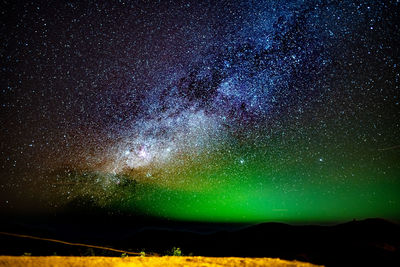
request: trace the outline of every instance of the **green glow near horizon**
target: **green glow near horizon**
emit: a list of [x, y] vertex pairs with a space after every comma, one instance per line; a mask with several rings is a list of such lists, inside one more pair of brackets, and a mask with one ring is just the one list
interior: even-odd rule
[[[136, 169], [121, 174], [99, 173], [78, 173], [66, 176], [66, 188], [60, 187], [65, 196], [59, 199], [66, 199], [66, 205], [83, 196], [83, 205], [93, 203], [94, 207], [106, 208], [110, 211], [147, 215], [175, 220], [210, 222], [251, 223], [274, 221], [293, 223], [325, 223], [377, 217], [400, 221], [400, 148], [384, 149], [375, 142], [367, 143], [354, 132], [346, 135], [341, 135], [342, 129], [331, 126], [330, 131], [321, 133], [308, 126], [308, 132], [301, 128], [272, 135], [263, 131], [257, 132], [250, 129], [249, 134], [225, 137], [222, 142], [195, 155], [182, 153], [181, 157], [165, 164]], [[76, 187], [71, 187], [69, 181], [76, 183]], [[72, 192], [66, 196], [65, 191]]]
[[337, 188], [335, 193], [330, 193], [318, 186], [305, 188], [300, 191], [287, 193], [264, 189], [256, 193], [251, 189], [238, 186], [228, 189], [213, 190], [206, 192], [197, 192], [179, 191], [162, 188], [154, 188], [150, 192], [144, 193], [140, 200], [135, 200], [137, 205], [152, 215], [182, 220], [220, 222], [249, 222], [272, 221], [326, 221], [349, 220], [355, 218], [377, 217], [392, 218], [398, 216], [399, 204], [398, 190], [391, 185], [379, 185], [371, 184], [367, 186], [355, 186], [351, 189], [344, 188], [348, 185], [343, 185], [343, 188]]
[[[185, 184], [180, 187], [173, 188], [155, 183], [141, 186], [137, 195], [124, 205], [125, 209], [137, 208], [146, 214], [172, 219], [180, 220], [214, 222], [258, 222], [271, 221], [294, 222], [324, 222], [379, 217], [390, 219], [399, 219], [400, 203], [400, 184], [398, 180], [400, 169], [396, 161], [399, 151], [375, 152], [356, 154], [347, 153], [337, 157], [334, 151], [327, 151], [323, 159], [304, 156], [291, 152], [292, 158], [281, 152], [278, 158], [261, 150], [241, 165], [239, 155], [244, 152], [242, 150], [230, 156], [222, 157], [213, 155], [219, 162], [215, 168], [207, 166], [198, 167], [192, 172], [182, 172], [176, 175], [184, 175]], [[371, 160], [379, 156], [380, 160]], [[199, 173], [203, 175], [199, 180]]]

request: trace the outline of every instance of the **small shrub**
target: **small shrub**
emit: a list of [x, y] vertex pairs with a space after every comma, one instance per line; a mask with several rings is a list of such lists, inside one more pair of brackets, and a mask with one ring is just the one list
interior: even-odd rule
[[93, 249], [91, 248], [87, 248], [83, 255], [84, 256], [95, 256], [95, 253]]
[[173, 246], [172, 253], [171, 252], [172, 256], [182, 256], [182, 253], [180, 248], [174, 247]]

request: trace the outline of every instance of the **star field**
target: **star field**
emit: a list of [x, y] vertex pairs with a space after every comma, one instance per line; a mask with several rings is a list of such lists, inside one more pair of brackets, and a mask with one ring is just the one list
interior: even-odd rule
[[400, 89], [400, 27], [397, 18], [400, 6], [398, 1], [203, 1], [78, 1], [61, 3], [35, 2], [15, 3], [7, 0], [1, 10], [1, 153], [0, 208], [5, 211], [60, 211], [73, 207], [102, 207], [113, 213], [124, 212], [187, 220], [214, 221], [324, 221], [371, 217], [399, 219], [400, 201]]

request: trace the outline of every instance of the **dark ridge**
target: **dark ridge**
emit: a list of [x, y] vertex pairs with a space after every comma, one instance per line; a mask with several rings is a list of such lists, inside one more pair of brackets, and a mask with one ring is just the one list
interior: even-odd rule
[[[371, 219], [349, 222], [330, 226], [314, 225], [292, 225], [281, 223], [264, 223], [248, 226], [241, 224], [223, 224], [178, 222], [167, 220], [159, 220], [140, 217], [115, 216], [105, 219], [99, 216], [94, 216], [89, 220], [81, 220], [76, 217], [51, 216], [46, 218], [36, 218], [4, 222], [0, 224], [0, 231], [58, 239], [65, 241], [105, 246], [135, 252], [154, 252], [165, 256], [174, 247], [182, 248], [183, 255], [257, 257], [277, 257], [290, 260], [298, 260], [330, 266], [357, 266], [362, 265], [391, 266], [400, 264], [400, 225], [383, 219]], [[29, 240], [22, 238], [0, 235], [0, 255], [21, 255], [26, 252], [35, 255], [92, 255], [121, 256], [113, 252], [79, 247], [74, 247], [37, 240]]]

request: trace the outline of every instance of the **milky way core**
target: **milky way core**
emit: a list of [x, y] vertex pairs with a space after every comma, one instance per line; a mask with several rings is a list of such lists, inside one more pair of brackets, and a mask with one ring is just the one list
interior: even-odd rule
[[219, 222], [259, 222], [263, 221], [314, 222], [342, 221], [357, 218], [377, 217], [400, 220], [400, 29], [398, 17], [400, 5], [399, 1], [255, 1], [50, 1], [7, 3], [1, 9], [1, 147], [0, 208], [2, 212], [63, 212], [74, 208], [103, 209], [111, 214], [123, 213], [181, 220]]

